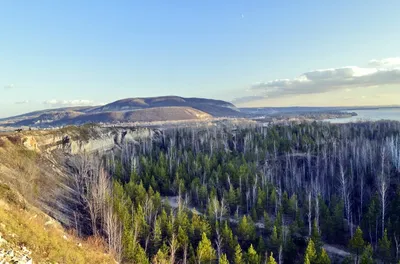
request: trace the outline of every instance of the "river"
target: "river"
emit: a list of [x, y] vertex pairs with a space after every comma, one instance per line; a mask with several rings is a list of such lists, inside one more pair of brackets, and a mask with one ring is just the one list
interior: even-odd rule
[[345, 112], [353, 112], [357, 113], [357, 116], [350, 117], [348, 118], [343, 118], [331, 119], [323, 120], [332, 123], [347, 123], [363, 121], [370, 121], [389, 120], [400, 121], [400, 108], [377, 108], [379, 109], [357, 110], [350, 110]]

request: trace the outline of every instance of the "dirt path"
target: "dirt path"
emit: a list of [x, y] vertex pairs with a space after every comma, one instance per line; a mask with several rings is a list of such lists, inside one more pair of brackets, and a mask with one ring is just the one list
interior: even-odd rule
[[346, 251], [332, 245], [326, 244], [324, 244], [323, 247], [329, 255], [330, 254], [337, 255], [342, 257], [344, 258], [351, 255], [350, 253]]

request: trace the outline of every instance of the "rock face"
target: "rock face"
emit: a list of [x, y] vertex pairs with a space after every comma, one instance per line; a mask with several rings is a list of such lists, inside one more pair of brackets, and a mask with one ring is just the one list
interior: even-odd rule
[[69, 149], [63, 148], [72, 154], [86, 153], [90, 153], [98, 151], [103, 152], [110, 150], [115, 147], [121, 146], [125, 143], [133, 142], [137, 142], [142, 139], [151, 138], [157, 135], [159, 135], [152, 130], [148, 129], [130, 130], [132, 129], [119, 129], [121, 130], [104, 131], [103, 133], [99, 133], [99, 137], [87, 140], [72, 140], [69, 145]]
[[32, 136], [28, 136], [24, 138], [23, 139], [23, 143], [22, 141], [23, 145], [29, 150], [36, 151], [40, 150], [38, 149], [38, 145], [35, 138]]
[[21, 142], [26, 149], [38, 152], [45, 152], [50, 153], [55, 150], [61, 150], [72, 155], [82, 153], [104, 152], [130, 142], [138, 142], [142, 140], [156, 137], [157, 139], [162, 133], [158, 130], [143, 128], [103, 128], [99, 127], [83, 128], [73, 128], [69, 129], [57, 130], [31, 135], [25, 135], [21, 137]]

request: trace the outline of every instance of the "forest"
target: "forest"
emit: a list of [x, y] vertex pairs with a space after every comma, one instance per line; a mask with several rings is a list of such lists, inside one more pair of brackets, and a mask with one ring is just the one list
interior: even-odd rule
[[235, 263], [312, 263], [400, 263], [400, 123], [384, 121], [348, 124], [332, 124], [321, 122], [244, 127], [173, 128], [164, 130], [161, 137], [128, 144], [103, 155], [82, 155], [69, 157], [65, 164], [73, 176], [68, 184], [75, 191], [78, 198], [74, 204], [75, 228], [80, 236], [100, 236], [119, 263]]

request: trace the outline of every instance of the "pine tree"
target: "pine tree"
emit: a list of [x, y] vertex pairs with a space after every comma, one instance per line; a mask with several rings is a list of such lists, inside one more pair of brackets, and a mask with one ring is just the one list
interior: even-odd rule
[[216, 259], [216, 254], [215, 250], [212, 246], [211, 242], [207, 237], [207, 236], [203, 231], [202, 235], [202, 239], [199, 243], [197, 250], [197, 256], [199, 263], [210, 263], [214, 260]]
[[277, 263], [274, 257], [273, 258], [273, 253], [270, 253], [272, 254], [268, 257], [267, 262], [267, 264], [277, 264]]
[[248, 264], [259, 264], [260, 260], [258, 255], [254, 248], [253, 249], [253, 245], [250, 245], [250, 246], [247, 253], [247, 260]]
[[257, 244], [257, 252], [261, 252], [259, 253], [265, 252], [265, 248], [266, 249], [264, 240], [263, 236], [259, 236], [259, 238]]
[[305, 255], [304, 264], [311, 264], [310, 260], [309, 259], [308, 255]]
[[233, 256], [235, 251], [236, 242], [233, 236], [233, 234], [232, 230], [229, 226], [227, 221], [225, 221], [224, 226], [222, 229], [222, 233], [223, 251], [229, 256]]
[[374, 263], [373, 258], [373, 250], [371, 245], [369, 243], [365, 248], [363, 253], [362, 254], [360, 260], [360, 264], [372, 264]]
[[363, 239], [363, 233], [360, 227], [357, 227], [356, 231], [354, 235], [351, 239], [349, 243], [349, 246], [352, 251], [356, 254], [356, 263], [360, 262], [359, 261], [359, 257], [363, 250], [365, 246], [365, 242]]
[[315, 247], [317, 251], [320, 251], [321, 247], [322, 247], [321, 236], [318, 230], [317, 224], [315, 218], [314, 220], [312, 230], [311, 238], [314, 243]]
[[239, 244], [237, 244], [235, 250], [234, 260], [234, 264], [242, 264], [243, 262], [242, 254], [242, 250]]
[[265, 210], [264, 212], [264, 229], [267, 234], [269, 234], [270, 233], [272, 228], [272, 224], [269, 216], [267, 212]]
[[157, 251], [157, 254], [153, 257], [152, 262], [154, 264], [168, 264], [169, 262], [169, 258], [168, 251], [169, 251], [168, 247], [164, 243], [162, 247]]
[[179, 226], [178, 231], [178, 241], [181, 246], [187, 245], [189, 241], [188, 234], [183, 230], [182, 226]]
[[322, 248], [320, 255], [318, 256], [317, 263], [320, 264], [331, 264], [331, 261], [325, 249]]
[[250, 217], [247, 217], [245, 214], [240, 221], [239, 224], [238, 229], [238, 233], [239, 237], [243, 242], [251, 244], [249, 243], [252, 241], [253, 241], [256, 235], [256, 229], [254, 224]]
[[317, 258], [317, 253], [315, 247], [315, 245], [312, 239], [309, 239], [308, 245], [306, 249], [305, 255], [304, 262], [306, 262], [306, 260], [310, 263], [312, 264], [316, 262]]
[[156, 222], [155, 220], [154, 222], [152, 240], [152, 252], [156, 252], [160, 246], [162, 238], [161, 222], [160, 218], [157, 218]]
[[275, 226], [277, 230], [277, 234], [280, 239], [282, 236], [283, 231], [282, 229], [283, 221], [282, 210], [283, 212], [282, 208], [279, 208], [278, 212], [275, 219], [274, 226]]
[[278, 252], [278, 249], [280, 245], [280, 240], [278, 236], [277, 229], [276, 225], [275, 227], [274, 225], [273, 229], [270, 239], [271, 246], [270, 244], [270, 246], [272, 250], [276, 253]]
[[387, 230], [385, 229], [383, 237], [379, 240], [379, 255], [382, 261], [384, 261], [384, 263], [390, 263], [391, 257], [391, 242], [388, 238], [387, 234]]
[[229, 264], [229, 262], [227, 258], [226, 254], [222, 254], [220, 261], [219, 259], [219, 264]]
[[145, 251], [140, 244], [137, 244], [135, 247], [134, 263], [138, 263], [147, 264], [149, 263], [149, 261], [147, 257], [147, 255]]

